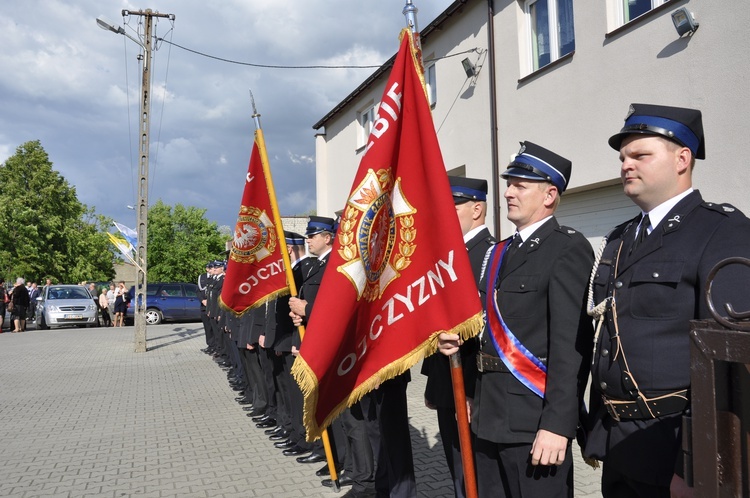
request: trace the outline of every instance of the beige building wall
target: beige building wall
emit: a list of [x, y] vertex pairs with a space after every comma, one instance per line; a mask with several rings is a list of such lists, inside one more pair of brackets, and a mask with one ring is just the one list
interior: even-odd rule
[[[462, 7], [459, 13], [446, 20], [439, 31], [434, 31], [422, 40], [423, 57], [426, 67], [435, 64], [437, 99], [432, 112], [447, 171], [465, 165], [467, 176], [483, 176], [489, 169], [490, 154], [489, 105], [489, 81], [486, 63], [487, 45], [486, 20], [486, 3], [479, 1], [470, 1], [468, 6]], [[390, 71], [386, 71], [358, 95], [353, 102], [328, 121], [316, 137], [316, 179], [317, 211], [320, 216], [333, 216], [336, 211], [343, 209], [364, 150], [358, 138], [357, 114], [380, 101]], [[465, 58], [479, 66], [479, 74], [473, 78], [468, 78], [460, 62]], [[397, 33], [393, 33], [394, 53], [398, 48]], [[419, 20], [422, 26], [427, 20]]]
[[[742, 159], [745, 139], [750, 131], [750, 98], [748, 94], [750, 71], [747, 55], [750, 43], [744, 29], [750, 22], [748, 4], [739, 0], [716, 2], [712, 0], [671, 1], [614, 32], [608, 32], [608, 21], [618, 0], [574, 1], [575, 53], [568, 59], [522, 80], [523, 52], [519, 42], [524, 35], [523, 3], [515, 0], [496, 1], [496, 32], [499, 156], [504, 163], [518, 150], [518, 140], [527, 139], [545, 146], [572, 160], [573, 168], [570, 193], [592, 188], [605, 182], [619, 183], [618, 153], [608, 146], [607, 139], [621, 128], [630, 102], [651, 103], [702, 109], [706, 139], [706, 160], [697, 161], [693, 182], [707, 200], [731, 203], [750, 214], [750, 201], [744, 191], [750, 183], [750, 169]], [[678, 38], [670, 13], [686, 5], [701, 24], [693, 37]], [[503, 226], [505, 233], [512, 228], [505, 219]]]
[[[615, 26], [615, 8], [622, 0], [574, 1], [575, 52], [529, 75], [527, 49], [528, 26], [523, 0], [495, 0], [494, 5], [497, 134], [499, 167], [502, 172], [523, 139], [533, 141], [573, 160], [572, 180], [561, 205], [576, 203], [575, 211], [607, 222], [596, 228], [599, 236], [631, 215], [627, 198], [620, 193], [618, 153], [609, 147], [606, 140], [621, 128], [630, 102], [636, 102], [700, 108], [703, 112], [707, 159], [697, 162], [693, 183], [708, 201], [731, 203], [750, 214], [750, 200], [744, 191], [750, 184], [750, 169], [744, 157], [746, 137], [750, 136], [750, 64], [747, 56], [750, 43], [744, 26], [750, 26], [750, 10], [744, 0], [667, 0], [661, 6], [619, 28]], [[436, 61], [437, 99], [433, 116], [447, 170], [465, 166], [465, 176], [491, 178], [489, 75], [487, 56], [474, 52]], [[355, 95], [339, 112], [328, 117], [316, 141], [318, 214], [330, 216], [343, 206], [362, 153], [357, 147], [357, 113], [380, 98], [389, 70]], [[456, 2], [447, 9], [452, 14], [426, 37], [422, 46], [425, 59], [455, 54], [472, 48], [487, 49], [487, 1], [468, 0], [466, 6]], [[681, 6], [690, 9], [701, 25], [693, 35], [679, 38], [669, 15]], [[499, 181], [501, 238], [512, 232], [513, 226], [504, 218], [503, 181]], [[481, 66], [477, 77], [467, 79], [460, 64], [465, 57]], [[616, 211], [600, 215], [602, 208], [591, 199], [618, 206]]]

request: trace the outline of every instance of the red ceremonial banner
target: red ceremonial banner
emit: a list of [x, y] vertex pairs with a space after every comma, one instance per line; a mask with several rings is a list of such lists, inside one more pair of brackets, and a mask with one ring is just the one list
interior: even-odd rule
[[305, 396], [304, 416], [308, 439], [316, 439], [339, 413], [385, 381], [406, 371], [424, 356], [436, 351], [438, 333], [451, 332], [466, 338], [476, 335], [482, 327], [481, 305], [459, 225], [425, 90], [419, 54], [410, 31], [406, 28], [401, 35], [401, 45], [379, 106], [378, 114], [340, 221], [332, 252], [317, 295], [293, 373]]
[[247, 311], [279, 296], [289, 293], [282, 253], [286, 248], [283, 232], [275, 224], [277, 208], [269, 196], [270, 174], [266, 175], [268, 168], [264, 166], [260, 151], [262, 142], [259, 138], [260, 131], [258, 129], [245, 179], [245, 186], [228, 260], [220, 301], [220, 305], [238, 315], [242, 315]]

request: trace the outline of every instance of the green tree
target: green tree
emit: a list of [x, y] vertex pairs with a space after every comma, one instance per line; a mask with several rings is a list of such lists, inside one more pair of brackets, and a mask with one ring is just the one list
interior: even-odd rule
[[224, 250], [226, 237], [220, 233], [216, 223], [208, 221], [205, 217], [206, 210], [190, 206], [188, 207], [178, 204], [172, 208], [160, 200], [148, 209], [148, 259], [147, 263], [148, 281], [154, 282], [165, 281], [180, 281], [193, 282], [204, 269], [207, 261], [219, 257]]
[[75, 190], [60, 173], [52, 169], [52, 163], [38, 140], [24, 143], [16, 149], [16, 153], [0, 166], [0, 239], [3, 243], [0, 247], [0, 272], [10, 279], [19, 276], [39, 281], [46, 276], [51, 276], [61, 282], [76, 282], [89, 279], [108, 280], [114, 276], [112, 252], [107, 248], [107, 240], [101, 226], [101, 220], [96, 218], [92, 210], [78, 200]]

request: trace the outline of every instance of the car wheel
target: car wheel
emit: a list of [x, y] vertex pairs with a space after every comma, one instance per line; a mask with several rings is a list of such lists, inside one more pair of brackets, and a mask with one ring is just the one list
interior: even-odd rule
[[145, 320], [147, 324], [152, 325], [157, 325], [161, 323], [163, 319], [162, 313], [156, 309], [151, 308], [146, 310], [145, 315]]
[[36, 326], [38, 330], [48, 330], [49, 328], [46, 323], [43, 312], [39, 317], [37, 321]]

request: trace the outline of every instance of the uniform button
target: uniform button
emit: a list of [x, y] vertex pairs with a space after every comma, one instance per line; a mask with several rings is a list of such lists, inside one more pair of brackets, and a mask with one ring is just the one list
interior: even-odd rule
[[525, 284], [521, 284], [520, 287], [520, 289], [524, 289], [525, 288]]
[[601, 382], [600, 383], [600, 387], [602, 391], [605, 391], [607, 388], [607, 383], [603, 381]]
[[623, 284], [621, 281], [617, 281], [615, 284], [615, 288], [619, 289], [620, 288], [624, 285]]
[[607, 357], [609, 353], [608, 349], [605, 348], [601, 350], [601, 356], [603, 357]]
[[656, 279], [656, 278], [660, 278], [658, 277], [660, 276], [658, 272], [654, 272], [653, 274], [652, 272], [652, 277]]

